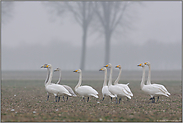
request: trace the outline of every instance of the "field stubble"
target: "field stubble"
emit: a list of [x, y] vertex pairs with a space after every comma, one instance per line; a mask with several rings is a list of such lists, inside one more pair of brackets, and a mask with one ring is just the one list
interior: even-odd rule
[[[167, 121], [182, 122], [182, 100], [181, 85], [181, 81], [177, 80], [173, 81], [172, 80], [168, 81], [158, 80], [153, 83], [163, 84], [172, 95], [168, 98], [163, 96], [159, 98], [159, 102], [152, 104], [149, 99], [149, 95], [144, 94], [140, 89], [140, 80], [127, 81], [130, 83], [129, 86], [134, 95], [131, 100], [127, 101], [128, 100], [124, 97], [119, 105], [115, 103], [116, 99], [111, 102], [110, 98], [106, 97], [104, 101], [102, 101], [101, 88], [102, 88], [103, 80], [97, 80], [93, 81], [89, 80], [84, 80], [82, 85], [90, 85], [96, 89], [99, 93], [99, 100], [91, 97], [88, 103], [83, 101], [81, 97], [70, 97], [68, 101], [64, 102], [62, 98], [60, 102], [54, 102], [54, 97], [52, 94], [47, 102], [47, 95], [44, 86], [44, 80], [3, 80], [1, 86], [1, 122], [19, 121], [24, 122], [28, 121], [29, 122], [33, 121], [38, 122], [52, 122], [56, 121], [60, 122], [75, 121], [80, 121], [84, 122], [91, 121], [95, 122], [99, 121], [103, 122], [105, 121], [112, 122], [119, 121], [117, 122], [128, 121], [149, 121], [154, 122], [163, 121], [163, 122]], [[78, 80], [63, 80], [61, 84], [66, 84], [70, 86], [74, 89], [75, 85], [76, 85]], [[120, 83], [126, 83], [126, 81], [120, 81]]]

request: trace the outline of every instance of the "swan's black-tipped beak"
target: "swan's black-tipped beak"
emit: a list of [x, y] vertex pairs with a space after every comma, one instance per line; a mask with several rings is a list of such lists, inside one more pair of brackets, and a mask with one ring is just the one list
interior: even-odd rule
[[72, 72], [77, 72], [79, 70], [76, 70]]
[[103, 66], [106, 67], [108, 67], [108, 65]]
[[41, 66], [42, 69], [44, 66]]
[[142, 64], [138, 64], [137, 66], [142, 66]]

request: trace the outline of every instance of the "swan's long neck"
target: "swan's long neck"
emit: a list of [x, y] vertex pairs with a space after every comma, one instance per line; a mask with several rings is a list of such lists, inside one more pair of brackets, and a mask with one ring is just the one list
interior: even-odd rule
[[107, 68], [104, 72], [104, 80], [103, 87], [106, 86], [107, 86]]
[[142, 79], [141, 84], [141, 90], [144, 86], [145, 76], [145, 67], [143, 67]]
[[79, 87], [80, 87], [82, 80], [82, 72], [80, 72], [79, 75], [79, 79], [78, 83], [75, 88], [75, 90]]
[[54, 68], [50, 67], [50, 73], [48, 81], [46, 84], [47, 85], [51, 84], [53, 73], [53, 69]]
[[151, 84], [151, 66], [149, 64], [149, 71], [148, 76], [147, 85]]
[[110, 73], [108, 85], [109, 86], [113, 85], [112, 84], [112, 65], [110, 68]]
[[45, 86], [48, 81], [50, 72], [50, 71], [48, 67], [47, 69], [47, 76], [45, 80], [45, 84], [44, 82]]
[[60, 76], [59, 74], [59, 79], [57, 83], [58, 85], [60, 83], [61, 79], [61, 70], [59, 70]]
[[118, 83], [120, 79], [122, 69], [120, 67], [119, 69], [119, 73], [117, 78], [114, 83], [114, 85], [118, 84]]

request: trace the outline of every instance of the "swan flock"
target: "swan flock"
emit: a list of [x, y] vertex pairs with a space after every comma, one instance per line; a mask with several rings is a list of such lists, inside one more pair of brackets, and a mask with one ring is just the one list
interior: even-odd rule
[[[72, 71], [79, 74], [79, 80], [73, 91], [71, 87], [67, 85], [62, 85], [61, 83], [61, 70], [62, 69], [58, 68], [53, 71], [52, 65], [50, 64], [45, 64], [40, 67], [42, 68], [47, 68], [47, 76], [44, 83], [45, 85], [45, 89], [47, 93], [47, 100], [49, 99], [49, 95], [52, 94], [55, 96], [55, 102], [59, 102], [60, 100], [60, 96], [63, 96], [63, 101], [64, 100], [64, 96], [66, 96], [68, 101], [68, 97], [76, 97], [76, 96], [75, 92], [84, 99], [82, 100], [85, 101], [85, 97], [87, 98], [87, 102], [88, 102], [90, 97], [99, 98], [98, 93], [93, 87], [86, 85], [81, 85], [82, 83], [82, 70], [80, 69]], [[128, 101], [129, 100], [134, 96], [131, 90], [128, 85], [130, 84], [128, 83], [124, 84], [120, 84], [118, 83], [120, 79], [122, 68], [121, 70], [121, 65], [117, 65], [115, 68], [119, 69], [119, 73], [118, 76], [114, 82], [113, 84], [112, 79], [112, 72], [113, 68], [111, 63], [110, 63], [98, 70], [100, 71], [104, 71], [104, 80], [102, 90], [101, 89], [103, 100], [102, 98], [102, 102], [106, 97], [110, 97], [112, 102], [112, 98], [116, 98], [116, 103], [118, 103], [118, 97], [119, 99], [119, 104], [122, 98], [122, 97], [126, 97]], [[146, 62], [136, 65], [143, 68], [142, 74], [142, 78], [140, 86], [142, 91], [148, 95], [150, 96], [150, 100], [152, 100], [152, 103], [155, 103], [155, 97], [157, 97], [157, 103], [158, 101], [160, 96], [165, 96], [169, 98], [170, 94], [164, 86], [160, 84], [151, 84], [151, 67], [150, 62]], [[59, 77], [58, 82], [52, 84], [52, 80], [53, 72], [57, 72], [55, 71], [59, 71], [60, 73]], [[145, 66], [148, 66], [149, 70], [147, 81], [146, 85], [145, 82]], [[107, 83], [107, 68], [111, 69], [110, 70], [108, 84]]]

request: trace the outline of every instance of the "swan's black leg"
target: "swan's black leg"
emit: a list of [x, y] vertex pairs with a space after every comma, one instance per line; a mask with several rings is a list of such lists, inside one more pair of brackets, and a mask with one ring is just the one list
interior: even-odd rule
[[57, 102], [57, 97], [59, 96], [55, 96], [55, 102]]
[[89, 97], [88, 96], [87, 103], [89, 101]]
[[58, 98], [58, 103], [60, 100], [60, 95]]
[[65, 103], [64, 95], [63, 98], [63, 99]]
[[111, 98], [111, 103], [112, 101], [112, 96]]
[[120, 97], [119, 100], [119, 104], [121, 100], [121, 99]]
[[103, 102], [104, 98], [104, 96], [102, 100]]
[[117, 96], [116, 98], [116, 105], [118, 103]]
[[155, 97], [152, 98], [152, 103], [155, 103]]
[[127, 96], [127, 101], [129, 101], [129, 98]]
[[67, 99], [66, 102], [68, 100], [68, 96], [67, 95]]
[[85, 97], [83, 97], [84, 103], [85, 101]]
[[159, 95], [157, 98], [157, 103], [159, 99]]
[[47, 102], [49, 98], [49, 95], [47, 95]]

